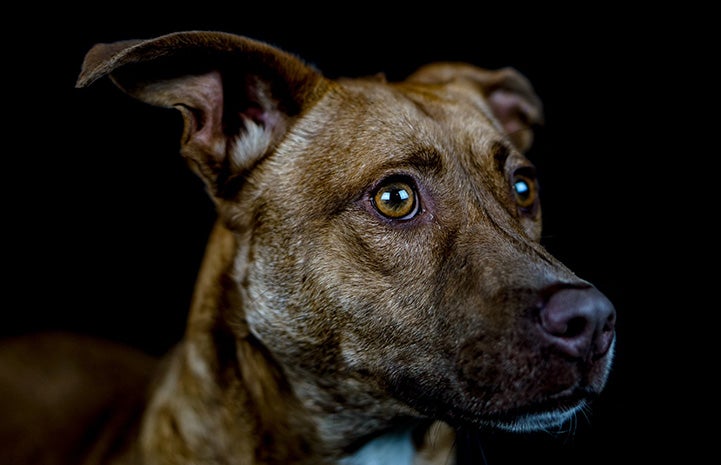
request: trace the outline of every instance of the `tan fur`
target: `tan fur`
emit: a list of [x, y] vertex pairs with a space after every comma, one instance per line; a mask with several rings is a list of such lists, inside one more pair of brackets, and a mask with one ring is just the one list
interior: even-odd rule
[[[184, 339], [157, 368], [144, 368], [140, 380], [153, 374], [142, 416], [113, 432], [118, 442], [49, 463], [169, 464], [356, 464], [364, 452], [376, 454], [374, 440], [387, 438], [400, 457], [405, 446], [395, 437], [412, 438], [413, 453], [403, 465], [453, 464], [453, 427], [532, 429], [558, 426], [603, 389], [612, 358], [613, 309], [600, 294], [555, 259], [540, 245], [541, 217], [532, 166], [522, 153], [532, 145], [532, 127], [542, 121], [542, 107], [529, 82], [513, 69], [493, 71], [456, 63], [432, 63], [398, 84], [379, 78], [330, 80], [295, 57], [263, 43], [225, 33], [187, 32], [147, 40], [98, 45], [88, 53], [77, 85], [82, 88], [107, 75], [125, 92], [150, 104], [179, 109], [185, 123], [180, 152], [206, 184], [219, 214], [197, 282]], [[382, 216], [374, 194], [390, 180], [399, 180], [418, 197], [417, 215], [399, 221]], [[555, 329], [567, 306], [577, 302], [593, 330], [584, 337]], [[530, 204], [511, 190], [516, 178], [530, 182]]]

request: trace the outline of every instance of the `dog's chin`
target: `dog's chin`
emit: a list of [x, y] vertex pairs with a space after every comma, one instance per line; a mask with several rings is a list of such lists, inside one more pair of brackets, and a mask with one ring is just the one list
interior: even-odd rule
[[481, 408], [481, 413], [475, 415], [471, 413], [474, 409], [462, 411], [449, 409], [450, 417], [443, 420], [453, 426], [464, 429], [469, 427], [488, 431], [495, 430], [515, 433], [550, 432], [564, 432], [577, 415], [588, 409], [591, 403], [598, 393], [590, 389], [570, 389], [540, 401], [517, 405], [509, 408], [489, 412], [487, 408]]
[[528, 405], [516, 407], [510, 410], [497, 413], [483, 418], [480, 423], [486, 428], [516, 433], [527, 433], [540, 431], [551, 432], [564, 430], [577, 414], [581, 413], [587, 408], [598, 393], [589, 389], [576, 389], [565, 391], [546, 400]]
[[586, 407], [587, 403], [582, 400], [575, 405], [551, 410], [529, 413], [524, 413], [513, 416], [495, 418], [487, 422], [487, 426], [493, 429], [517, 433], [526, 433], [540, 431], [550, 431], [559, 429], [566, 425], [580, 412]]

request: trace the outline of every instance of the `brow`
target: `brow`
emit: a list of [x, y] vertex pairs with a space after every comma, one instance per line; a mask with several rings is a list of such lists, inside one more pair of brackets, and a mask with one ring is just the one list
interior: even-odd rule
[[438, 174], [442, 172], [444, 165], [441, 156], [436, 149], [429, 147], [419, 147], [397, 158], [392, 161], [390, 166], [399, 168], [411, 166], [426, 173]]

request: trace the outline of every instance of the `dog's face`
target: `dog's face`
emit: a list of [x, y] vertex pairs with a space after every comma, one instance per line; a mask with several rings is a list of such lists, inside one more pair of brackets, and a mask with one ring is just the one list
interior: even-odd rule
[[[314, 383], [328, 382], [338, 399], [356, 395], [360, 385], [378, 397], [386, 393], [432, 417], [453, 421], [486, 422], [489, 418], [513, 428], [526, 426], [509, 419], [526, 412], [528, 425], [556, 421], [578, 404], [580, 392], [599, 392], [607, 372], [608, 358], [591, 363], [566, 357], [541, 338], [533, 310], [541, 304], [542, 290], [559, 283], [578, 283], [578, 279], [539, 246], [541, 218], [537, 184], [532, 164], [515, 148], [493, 122], [476, 89], [462, 84], [430, 87], [404, 83], [392, 86], [375, 81], [348, 81], [341, 87], [342, 97], [328, 96], [311, 109], [272, 156], [250, 174], [249, 184], [255, 186], [252, 205], [233, 202], [240, 210], [252, 212], [253, 223], [264, 229], [251, 235], [245, 300], [253, 306], [245, 315], [256, 334], [302, 380], [314, 373]], [[559, 415], [537, 417], [530, 412], [556, 410]]]
[[402, 83], [387, 83], [381, 78], [331, 81], [289, 56], [262, 44], [221, 34], [187, 33], [155, 40], [98, 49], [87, 64], [83, 84], [109, 72], [120, 87], [143, 101], [179, 109], [184, 117], [183, 154], [207, 184], [223, 223], [236, 234], [238, 245], [232, 280], [244, 304], [224, 313], [234, 326], [245, 327], [269, 350], [296, 390], [312, 408], [329, 411], [343, 407], [388, 418], [399, 415], [421, 415], [450, 422], [519, 430], [557, 426], [602, 390], [611, 364], [614, 311], [605, 298], [552, 257], [540, 244], [541, 210], [533, 165], [522, 153], [531, 145], [529, 126], [540, 120], [541, 106], [527, 82], [513, 70], [487, 71], [465, 65], [441, 64], [425, 67]]

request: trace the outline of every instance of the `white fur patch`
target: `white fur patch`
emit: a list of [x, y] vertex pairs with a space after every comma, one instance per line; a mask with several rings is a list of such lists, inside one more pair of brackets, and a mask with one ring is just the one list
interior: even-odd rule
[[231, 153], [230, 165], [232, 170], [236, 173], [248, 168], [249, 161], [254, 160], [268, 151], [270, 147], [272, 139], [272, 133], [271, 129], [260, 125], [248, 118], [244, 118], [245, 128], [245, 132], [235, 139], [235, 144]]
[[368, 443], [351, 456], [346, 457], [340, 461], [340, 465], [412, 465], [414, 460], [415, 452], [415, 448], [412, 441], [410, 428], [407, 430], [393, 431], [377, 438]]

